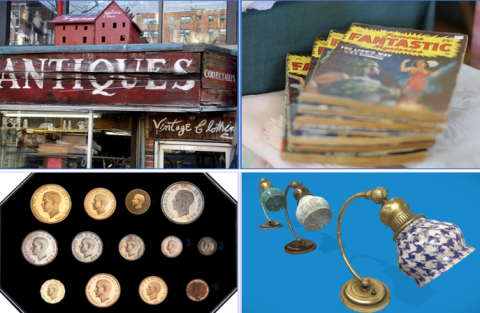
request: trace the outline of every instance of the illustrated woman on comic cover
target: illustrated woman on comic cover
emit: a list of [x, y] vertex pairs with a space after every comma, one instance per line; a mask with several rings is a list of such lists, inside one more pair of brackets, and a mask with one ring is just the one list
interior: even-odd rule
[[411, 78], [406, 81], [405, 86], [404, 92], [403, 92], [405, 101], [409, 104], [417, 104], [422, 92], [426, 89], [427, 83], [426, 78], [429, 76], [435, 77], [439, 75], [444, 69], [440, 69], [435, 72], [430, 71], [428, 62], [426, 60], [420, 59], [413, 62], [412, 66], [408, 67], [405, 65], [411, 60], [407, 59], [401, 63], [400, 68], [400, 72], [408, 72], [411, 74]]

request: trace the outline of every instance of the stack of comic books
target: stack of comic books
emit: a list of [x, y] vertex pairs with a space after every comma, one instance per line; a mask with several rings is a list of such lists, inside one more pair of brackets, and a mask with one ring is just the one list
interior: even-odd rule
[[[467, 45], [467, 35], [386, 27], [354, 23], [346, 33], [331, 31], [326, 41], [316, 40], [307, 73], [300, 73], [292, 58], [300, 56], [287, 55], [287, 71], [285, 113], [285, 133], [282, 158], [291, 161], [331, 163], [355, 166], [376, 167], [396, 166], [425, 159], [428, 154], [428, 148], [434, 144], [435, 136], [443, 131], [446, 124], [448, 110]], [[321, 55], [317, 56], [320, 46], [324, 47]]]

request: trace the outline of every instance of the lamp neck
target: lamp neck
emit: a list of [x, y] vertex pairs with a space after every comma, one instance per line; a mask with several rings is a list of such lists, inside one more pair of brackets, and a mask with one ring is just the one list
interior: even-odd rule
[[294, 197], [297, 201], [297, 203], [304, 197], [308, 195], [313, 195], [309, 192], [308, 188], [302, 185], [299, 185], [299, 186], [295, 188], [293, 193]]
[[268, 180], [264, 178], [262, 178], [260, 182], [260, 189], [261, 187], [262, 191], [264, 191], [269, 188], [273, 188], [273, 184]]

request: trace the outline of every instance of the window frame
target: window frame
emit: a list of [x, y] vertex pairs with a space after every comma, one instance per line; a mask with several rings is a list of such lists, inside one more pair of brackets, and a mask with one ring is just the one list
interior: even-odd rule
[[165, 150], [175, 150], [196, 151], [217, 152], [221, 152], [225, 153], [225, 167], [226, 169], [230, 168], [231, 150], [231, 144], [229, 143], [210, 142], [192, 141], [175, 141], [155, 140], [154, 150], [154, 168], [164, 168]]

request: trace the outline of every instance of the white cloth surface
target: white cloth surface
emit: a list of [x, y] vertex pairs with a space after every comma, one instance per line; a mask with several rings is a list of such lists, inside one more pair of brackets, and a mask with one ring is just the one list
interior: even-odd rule
[[[480, 71], [466, 65], [462, 66], [450, 107], [446, 130], [441, 134], [437, 135], [435, 145], [429, 149], [429, 157], [421, 162], [405, 164], [404, 167], [415, 168], [480, 168]], [[345, 168], [346, 166], [330, 164], [288, 162], [281, 160], [279, 145], [281, 141], [277, 131], [271, 131], [272, 125], [282, 123], [284, 111], [284, 91], [263, 94], [244, 96], [242, 100], [242, 144], [251, 159], [251, 153], [261, 160], [253, 164], [267, 164], [275, 168], [324, 168], [338, 167]], [[267, 124], [268, 129], [264, 130]]]
[[242, 1], [242, 12], [244, 12], [248, 9], [262, 10], [266, 10], [271, 9], [276, 1]]

